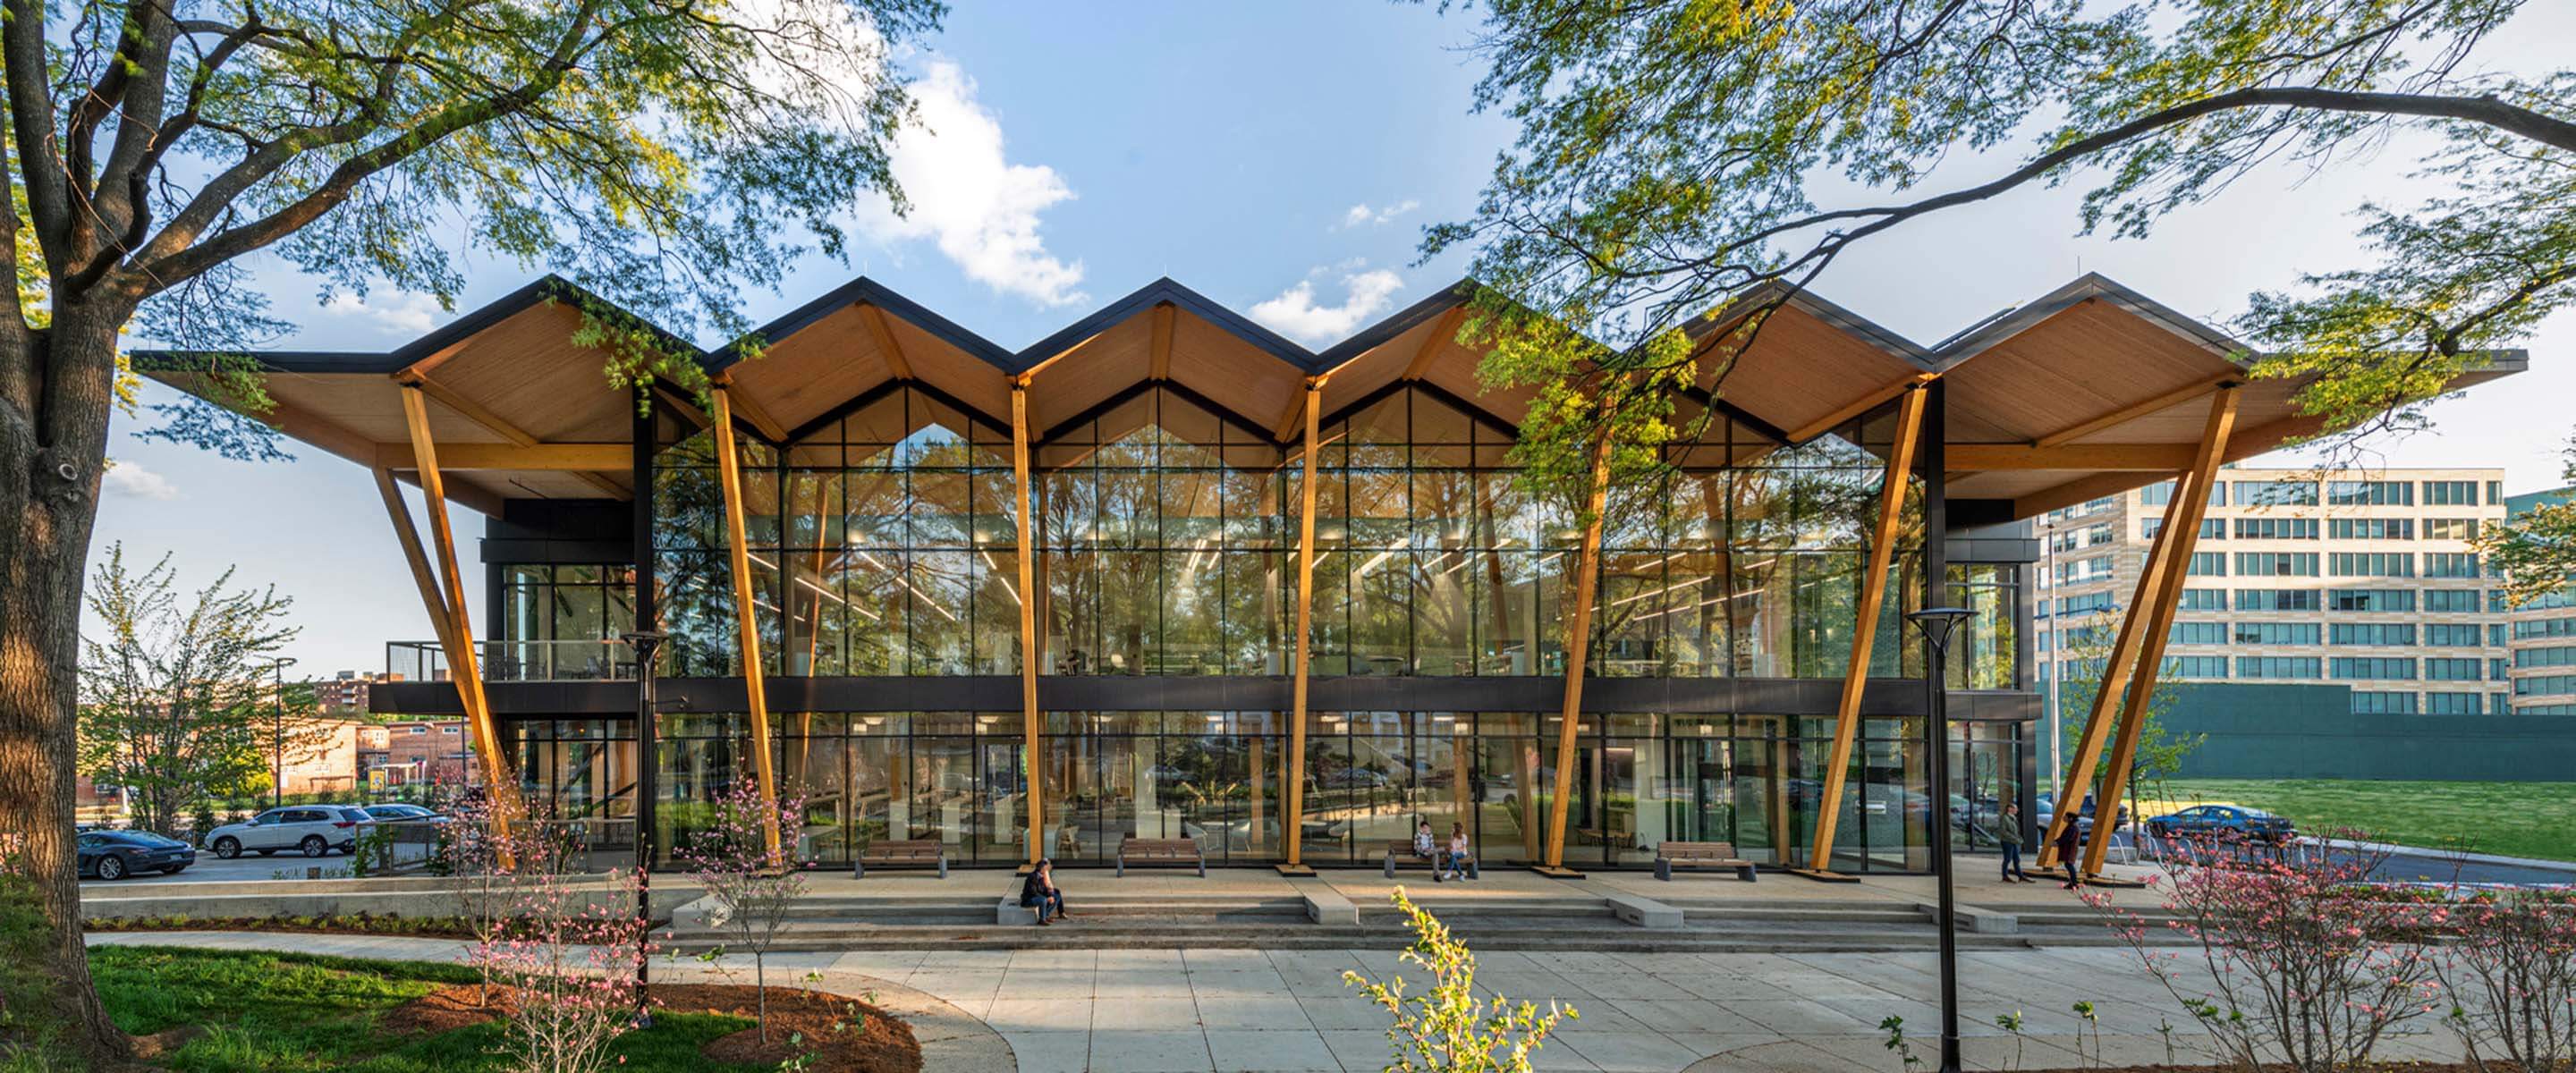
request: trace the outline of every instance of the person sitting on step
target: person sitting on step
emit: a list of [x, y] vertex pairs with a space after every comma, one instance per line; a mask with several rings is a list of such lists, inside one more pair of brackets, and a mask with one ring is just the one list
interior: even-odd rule
[[1463, 879], [1469, 878], [1467, 870], [1474, 860], [1463, 824], [1453, 822], [1452, 831], [1448, 840], [1446, 858], [1447, 878]]
[[1036, 867], [1025, 879], [1019, 900], [1021, 907], [1035, 909], [1037, 926], [1046, 926], [1067, 915], [1062, 891], [1052, 880], [1052, 859], [1041, 859]]

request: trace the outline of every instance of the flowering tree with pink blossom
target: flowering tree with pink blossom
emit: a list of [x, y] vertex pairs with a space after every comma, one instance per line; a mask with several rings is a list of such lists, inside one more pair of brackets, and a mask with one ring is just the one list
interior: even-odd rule
[[565, 825], [538, 813], [495, 824], [488, 798], [465, 801], [447, 825], [438, 860], [474, 940], [467, 959], [483, 976], [482, 997], [506, 1014], [500, 1055], [512, 1073], [594, 1073], [610, 1064], [613, 1041], [633, 1024], [644, 999], [634, 954], [649, 930], [629, 909], [636, 897], [637, 876], [623, 869], [592, 876], [581, 869], [583, 857]]
[[[2360, 1067], [2390, 1029], [2436, 1008], [2437, 968], [2427, 938], [2450, 923], [2446, 905], [2389, 896], [2366, 882], [2386, 855], [2360, 850], [2325, 853], [2253, 853], [2232, 842], [2187, 840], [2163, 856], [2157, 884], [2172, 920], [2153, 925], [2100, 888], [2087, 888], [2082, 897], [2106, 915], [2152, 975], [2210, 1032], [2222, 1060], [2249, 1073], [2283, 1062], [2301, 1073], [2328, 1073]], [[2184, 935], [2190, 942], [2182, 953], [2150, 941], [2159, 926]], [[2353, 844], [2377, 844], [2346, 833]]]
[[[709, 926], [732, 937], [734, 948], [752, 954], [760, 1041], [767, 1043], [765, 961], [794, 905], [807, 891], [806, 879], [792, 839], [804, 810], [801, 798], [767, 799], [752, 778], [736, 778], [708, 802], [707, 825], [682, 837], [673, 856], [691, 871], [712, 907], [706, 917]], [[788, 833], [789, 840], [772, 849], [767, 836], [772, 828]]]
[[2576, 1073], [2576, 890], [2522, 890], [2479, 893], [2450, 914], [2459, 939], [2448, 948], [2439, 972], [2453, 998], [2448, 1022], [2462, 1042], [2471, 1069], [2484, 1073]]

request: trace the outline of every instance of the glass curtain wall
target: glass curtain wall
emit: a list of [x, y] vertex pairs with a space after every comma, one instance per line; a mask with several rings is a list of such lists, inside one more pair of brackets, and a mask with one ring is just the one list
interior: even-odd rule
[[[889, 392], [782, 452], [750, 437], [739, 437], [747, 540], [764, 662], [769, 673], [791, 675], [1000, 675], [1017, 673], [1019, 644], [1015, 504], [1007, 433], [918, 391]], [[721, 676], [739, 672], [723, 506], [710, 435], [699, 433], [666, 450], [656, 462], [656, 541], [665, 628], [674, 636], [671, 674]]]
[[496, 681], [611, 678], [620, 671], [618, 638], [633, 629], [633, 572], [624, 564], [505, 564], [492, 567], [500, 573], [500, 607], [493, 641], [487, 648], [485, 673]]
[[[1428, 820], [1442, 838], [1462, 824], [1482, 861], [1502, 866], [1542, 860], [1556, 768], [1556, 716], [1541, 713], [1316, 712], [1309, 718], [1303, 815], [1292, 825], [1310, 863], [1369, 866]], [[1567, 860], [1582, 866], [1647, 866], [1661, 841], [1732, 841], [1746, 858], [1772, 865], [1800, 860], [1812, 837], [1831, 720], [1760, 716], [1619, 715], [1589, 716], [1579, 725], [1567, 819]], [[1049, 856], [1070, 863], [1107, 864], [1126, 838], [1193, 838], [1210, 863], [1263, 863], [1285, 857], [1286, 730], [1276, 712], [1054, 712], [1039, 745], [1046, 807], [1040, 837]], [[800, 802], [804, 823], [792, 837], [801, 856], [838, 865], [878, 839], [933, 839], [948, 844], [953, 862], [999, 864], [1023, 860], [1027, 821], [1016, 713], [817, 713], [776, 717], [773, 732], [783, 796]], [[1929, 863], [1922, 720], [1868, 719], [1853, 757], [1836, 858], [1852, 869], [1920, 871]], [[665, 715], [660, 743], [660, 846], [704, 826], [706, 803], [748, 767], [740, 716]], [[2017, 789], [2013, 741], [1961, 734], [1960, 792], [1990, 815]], [[525, 742], [531, 765], [580, 754], [578, 741]]]
[[1033, 458], [1040, 550], [1038, 586], [1046, 673], [1065, 675], [1272, 675], [1287, 673], [1287, 637], [1293, 620], [1293, 513], [1283, 509], [1285, 453], [1265, 432], [1219, 416], [1176, 391], [1154, 388], [1115, 402], [1098, 413], [1049, 432]]

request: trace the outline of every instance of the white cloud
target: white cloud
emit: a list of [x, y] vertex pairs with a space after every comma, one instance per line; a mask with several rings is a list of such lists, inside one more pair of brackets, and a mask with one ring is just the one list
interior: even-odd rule
[[1415, 199], [1407, 199], [1398, 203], [1374, 207], [1366, 203], [1355, 204], [1346, 210], [1336, 230], [1370, 225], [1384, 225], [1419, 208], [1421, 203]]
[[105, 495], [141, 500], [168, 501], [179, 499], [180, 495], [178, 488], [164, 477], [130, 461], [113, 462], [101, 478]]
[[370, 321], [376, 330], [387, 335], [414, 336], [428, 332], [444, 311], [433, 297], [410, 292], [397, 291], [365, 297], [351, 292], [341, 292], [331, 295], [322, 306], [323, 312], [336, 316], [360, 318]]
[[881, 239], [929, 239], [971, 279], [1050, 307], [1083, 301], [1084, 266], [1078, 260], [1069, 264], [1047, 251], [1040, 229], [1042, 212], [1075, 196], [1060, 174], [1049, 166], [1010, 163], [999, 118], [976, 100], [977, 85], [953, 61], [933, 60], [912, 88], [920, 123], [899, 133], [890, 150], [891, 169], [912, 206], [909, 215], [897, 218], [889, 211], [874, 213], [862, 226]]
[[1387, 309], [1403, 284], [1400, 275], [1390, 270], [1349, 271], [1340, 278], [1346, 292], [1344, 302], [1337, 306], [1316, 304], [1313, 273], [1274, 297], [1253, 305], [1248, 312], [1253, 319], [1297, 340], [1311, 344], [1327, 344], [1347, 337], [1364, 321]]

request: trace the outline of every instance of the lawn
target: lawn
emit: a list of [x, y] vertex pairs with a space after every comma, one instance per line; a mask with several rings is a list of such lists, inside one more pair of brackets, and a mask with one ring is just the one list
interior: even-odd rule
[[[162, 1061], [168, 1068], [186, 1073], [352, 1070], [368, 1073], [424, 1073], [497, 1069], [493, 1048], [500, 1028], [490, 1023], [401, 1039], [384, 1039], [372, 1029], [386, 1011], [444, 986], [477, 981], [473, 970], [460, 965], [344, 959], [283, 953], [216, 951], [145, 947], [98, 947], [90, 952], [93, 974], [103, 1003], [117, 1026], [139, 1035], [196, 1023], [215, 1027]], [[704, 1044], [752, 1025], [745, 1017], [667, 1012], [657, 1015], [653, 1028], [624, 1035], [616, 1046], [621, 1071], [748, 1070], [776, 1067], [712, 1064], [699, 1053]]]
[[[2576, 862], [2576, 783], [2196, 779], [2169, 781], [2166, 785], [2174, 809], [2200, 802], [2230, 802], [2290, 816], [2301, 832], [2313, 834], [2337, 828], [2354, 828], [2390, 842]], [[2144, 816], [2171, 811], [2148, 800]]]

